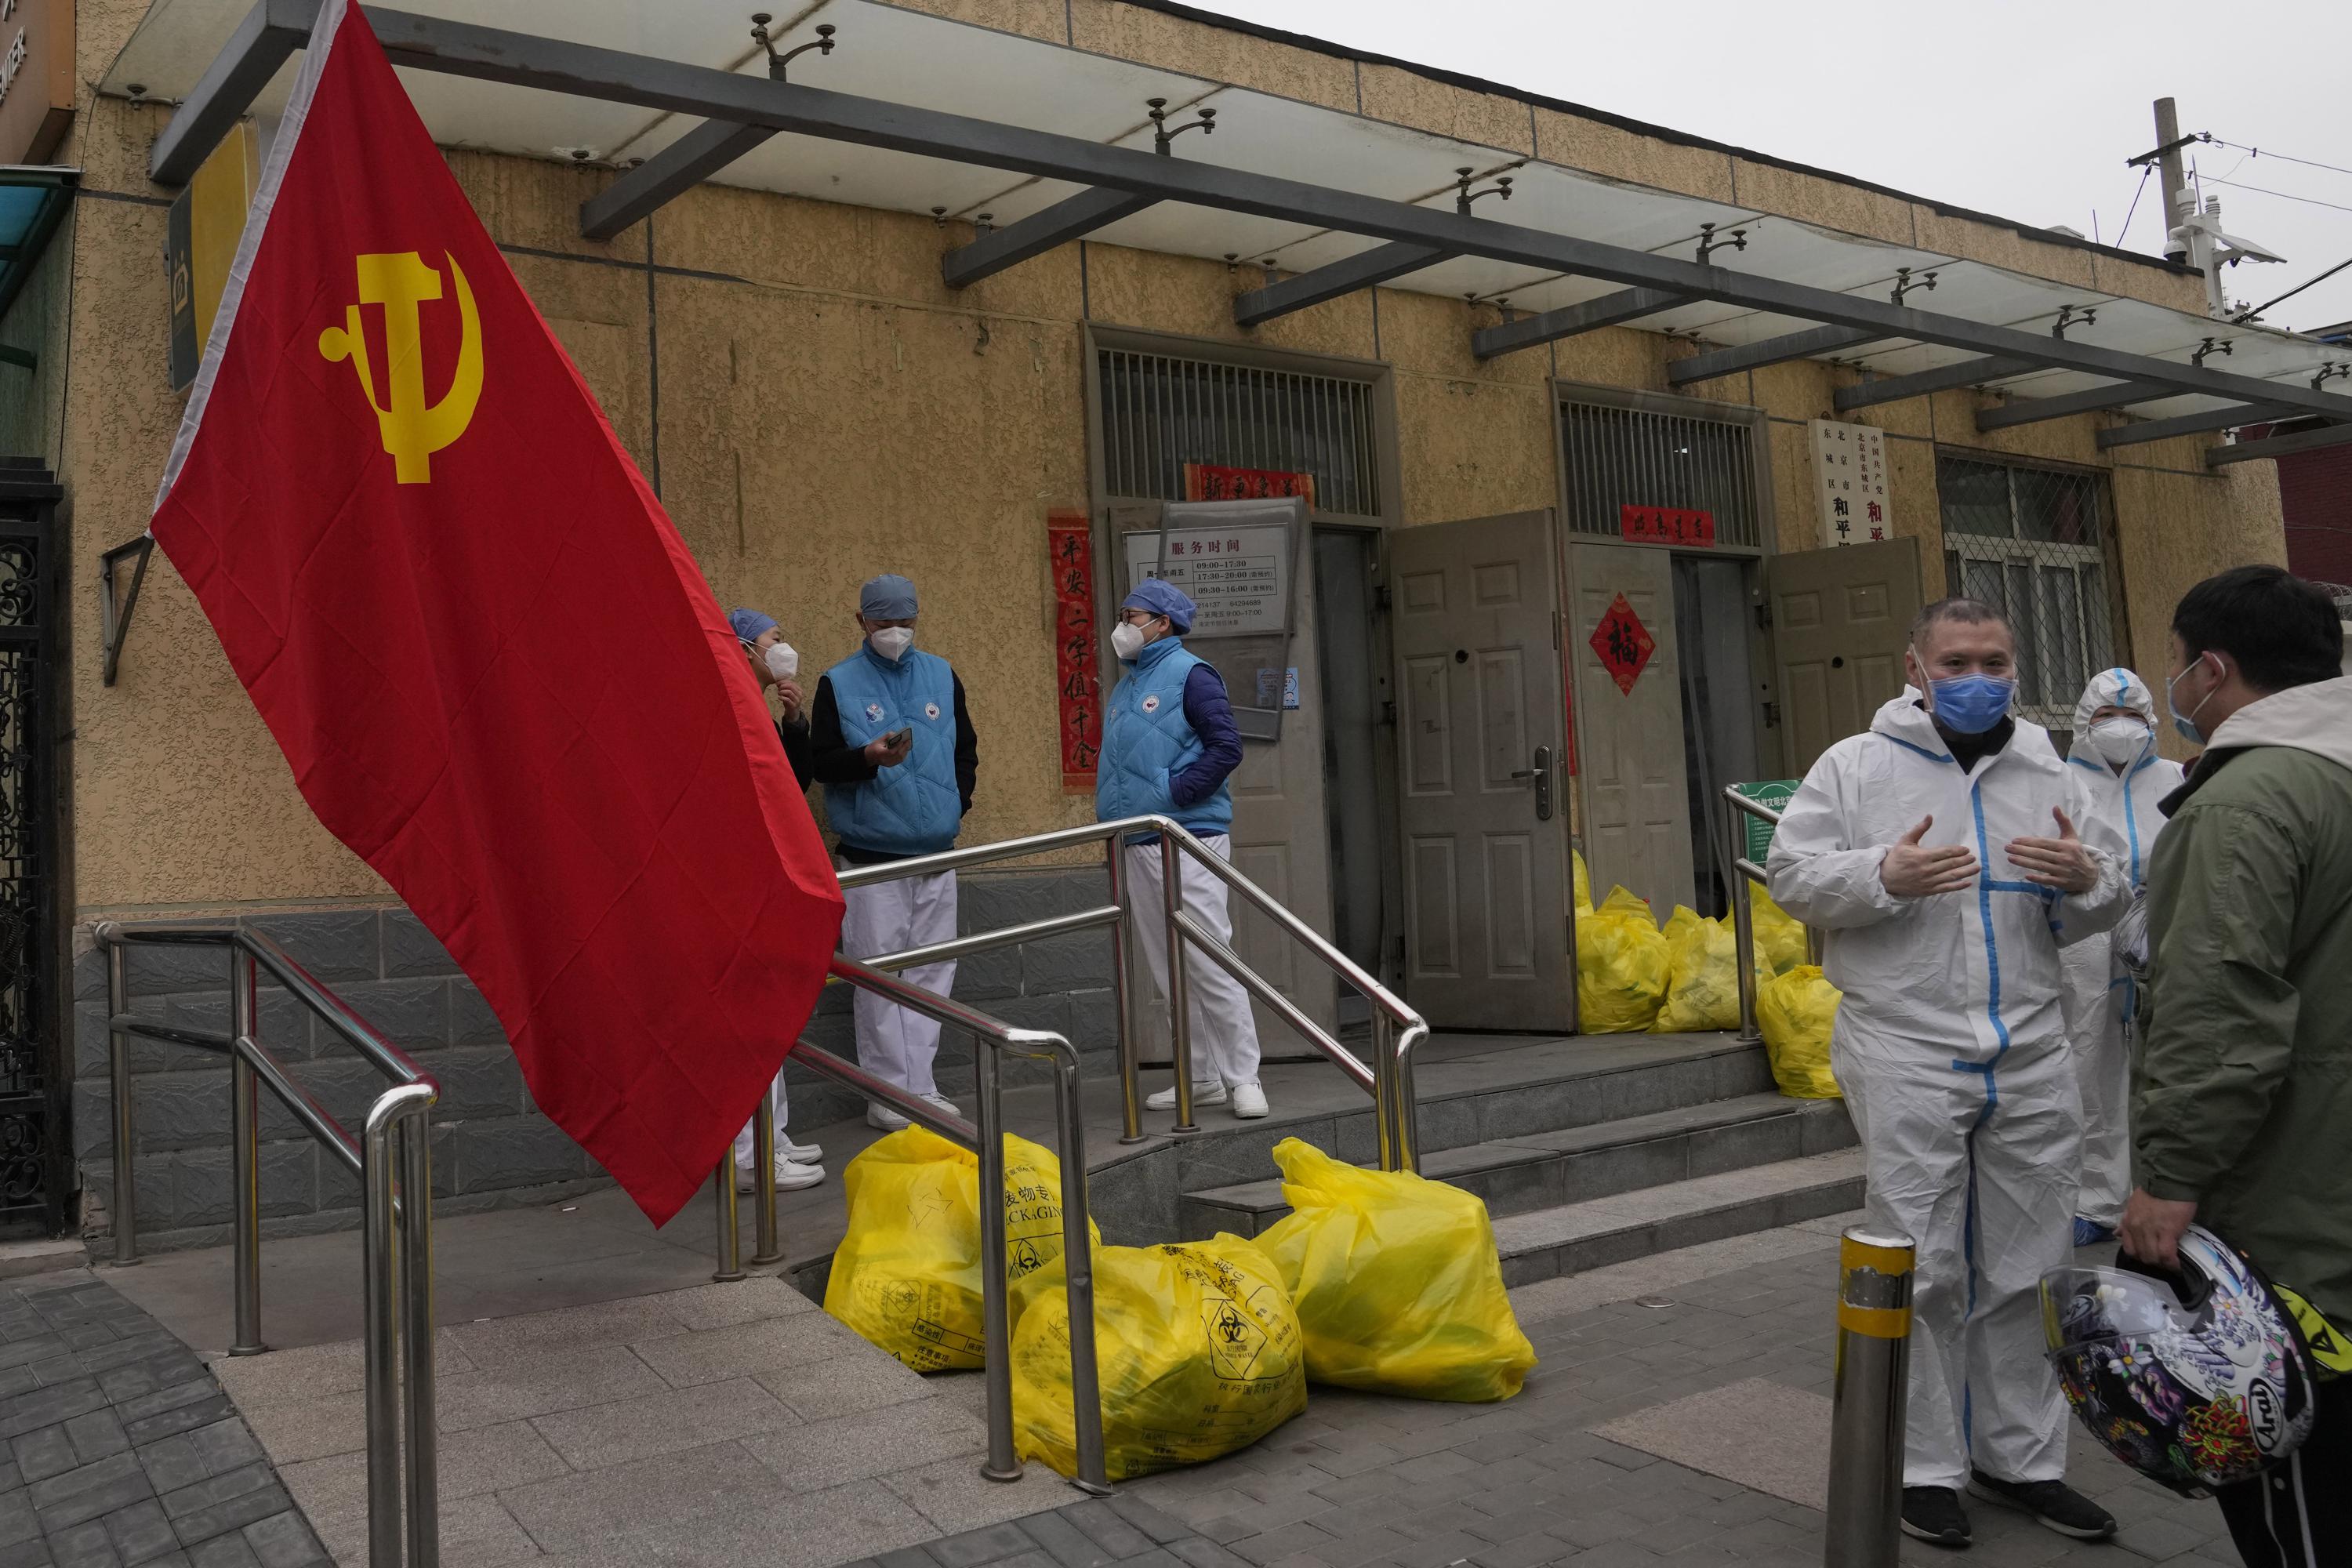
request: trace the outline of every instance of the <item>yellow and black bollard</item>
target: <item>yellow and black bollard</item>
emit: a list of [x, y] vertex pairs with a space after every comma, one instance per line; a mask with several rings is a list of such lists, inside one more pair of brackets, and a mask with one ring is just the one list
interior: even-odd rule
[[1837, 1346], [1824, 1552], [1824, 1568], [1891, 1568], [1897, 1562], [1915, 1243], [1901, 1233], [1855, 1226], [1842, 1235]]

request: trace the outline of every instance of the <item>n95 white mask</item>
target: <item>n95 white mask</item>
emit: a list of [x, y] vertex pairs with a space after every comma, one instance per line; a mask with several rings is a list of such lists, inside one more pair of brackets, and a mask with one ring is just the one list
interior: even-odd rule
[[762, 657], [769, 673], [779, 681], [787, 681], [795, 679], [799, 661], [796, 650], [790, 645], [780, 641], [766, 649]]
[[885, 658], [896, 663], [913, 644], [915, 632], [909, 627], [886, 627], [871, 633], [868, 641], [876, 652]]

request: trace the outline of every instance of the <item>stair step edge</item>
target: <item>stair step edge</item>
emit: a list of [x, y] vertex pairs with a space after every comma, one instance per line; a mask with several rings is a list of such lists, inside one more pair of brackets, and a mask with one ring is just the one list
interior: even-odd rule
[[1596, 1235], [1654, 1225], [1789, 1194], [1850, 1182], [1864, 1176], [1864, 1165], [1861, 1149], [1851, 1148], [1643, 1188], [1615, 1195], [1505, 1216], [1494, 1222], [1498, 1246], [1505, 1253], [1559, 1246]]

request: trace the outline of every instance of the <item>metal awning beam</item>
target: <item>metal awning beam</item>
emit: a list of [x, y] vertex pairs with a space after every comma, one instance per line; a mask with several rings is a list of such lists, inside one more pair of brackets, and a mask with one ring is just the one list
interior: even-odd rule
[[319, 0], [257, 0], [157, 138], [150, 154], [150, 177], [160, 184], [184, 185], [249, 108], [263, 89], [295, 51], [306, 44], [317, 16]]
[[1709, 351], [1673, 363], [1667, 369], [1670, 384], [1683, 386], [1792, 360], [1825, 354], [1875, 341], [1886, 333], [1843, 326], [1812, 328], [1746, 345]]
[[1841, 412], [1969, 387], [2036, 369], [2032, 362], [2015, 358], [1994, 356], [1963, 362], [1950, 365], [1908, 374], [1877, 378], [1852, 387], [1838, 388], [1833, 395], [1834, 407]]
[[1689, 302], [1686, 296], [1652, 289], [1637, 288], [1477, 331], [1473, 335], [1473, 354], [1483, 360], [1588, 331], [1629, 321]]
[[2206, 452], [2203, 458], [2208, 467], [2219, 467], [2239, 462], [2290, 456], [2295, 453], [2330, 447], [2352, 442], [2352, 424], [2305, 430], [2252, 441], [2216, 446]]
[[[2301, 411], [2273, 404], [2250, 404], [2127, 425], [2096, 432], [2095, 442], [2100, 450], [2157, 441], [2278, 419]], [[2341, 416], [2352, 416], [2352, 409], [2347, 409]]]
[[[2352, 415], [2352, 399], [1996, 325], [1442, 209], [921, 108], [473, 24], [368, 6], [365, 14], [394, 65], [749, 125], [1058, 180], [1505, 262], [1549, 273], [1573, 273], [1845, 328], [2121, 379], [2143, 379], [2183, 393], [2264, 401], [2333, 418]], [[251, 100], [226, 93], [192, 100], [174, 116], [233, 117]], [[260, 0], [264, 8], [302, 4], [304, 0]]]
[[1084, 191], [1025, 218], [949, 251], [942, 260], [942, 274], [949, 288], [961, 289], [1157, 204], [1157, 198], [1107, 187]]
[[1234, 301], [1234, 318], [1237, 325], [1251, 326], [1382, 283], [1452, 258], [1458, 252], [1407, 243], [1392, 243], [1239, 295]]
[[2058, 396], [2020, 399], [1998, 407], [1979, 410], [1975, 426], [1981, 433], [2081, 414], [2113, 409], [2172, 395], [2170, 389], [2137, 381], [2116, 384]]
[[593, 240], [609, 240], [771, 139], [776, 132], [770, 128], [708, 120], [641, 164], [620, 176], [609, 187], [582, 205], [581, 223], [583, 236]]

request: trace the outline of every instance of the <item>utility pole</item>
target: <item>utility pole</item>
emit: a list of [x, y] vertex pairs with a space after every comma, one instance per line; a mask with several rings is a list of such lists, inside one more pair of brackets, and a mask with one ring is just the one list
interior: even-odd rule
[[2194, 211], [2192, 197], [2187, 186], [2179, 145], [2181, 142], [2175, 100], [2168, 96], [2153, 102], [2165, 219], [2164, 254], [2172, 260], [2191, 260], [2203, 270], [2203, 259], [2191, 258], [2188, 238], [2183, 233], [2183, 225]]

